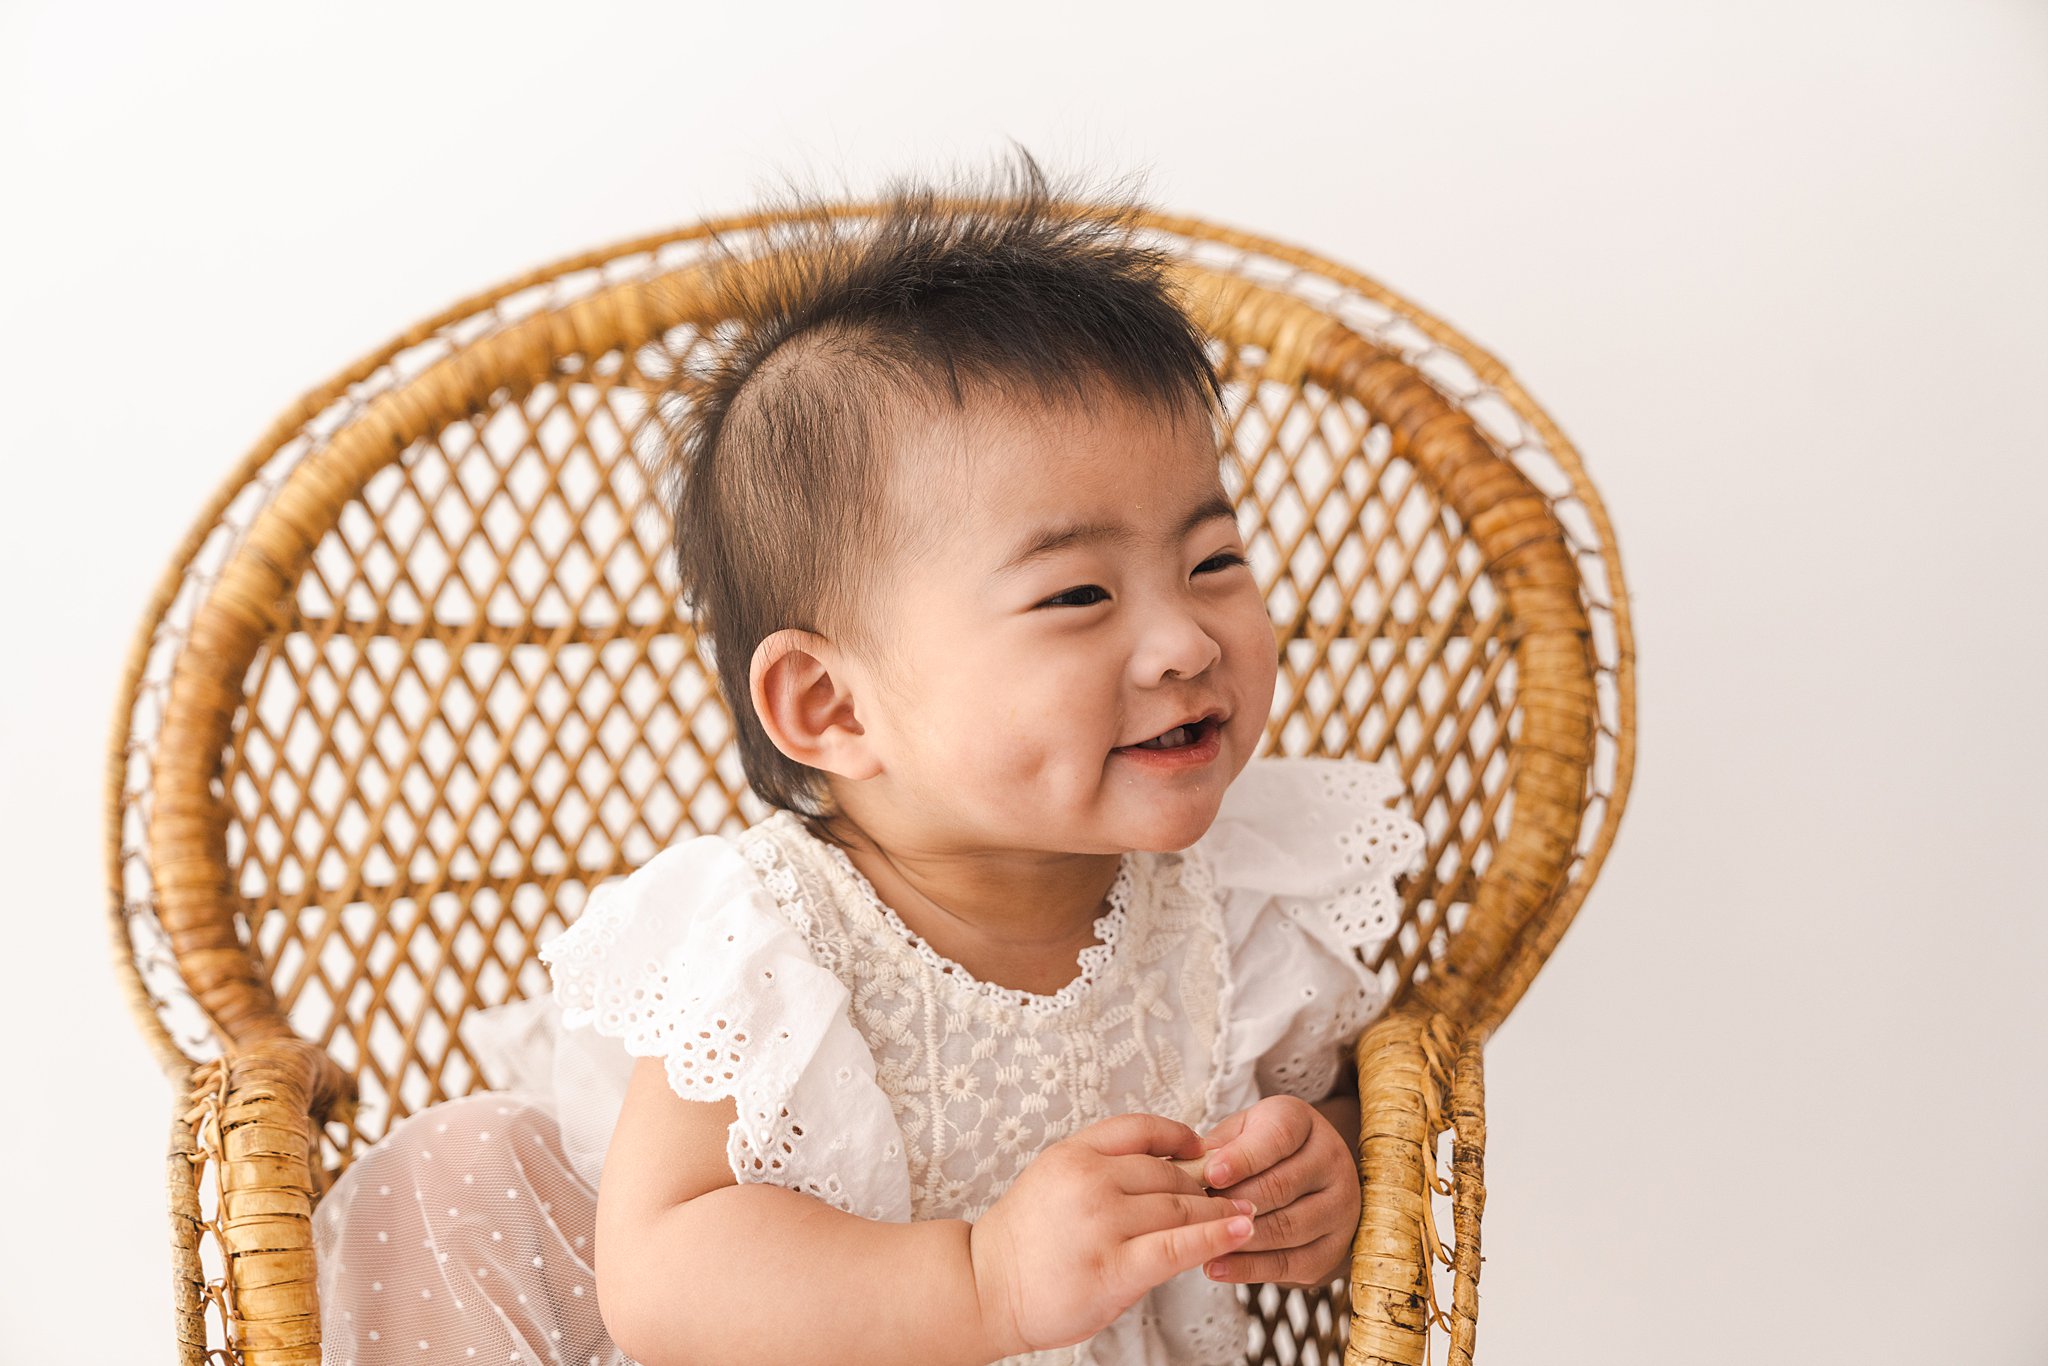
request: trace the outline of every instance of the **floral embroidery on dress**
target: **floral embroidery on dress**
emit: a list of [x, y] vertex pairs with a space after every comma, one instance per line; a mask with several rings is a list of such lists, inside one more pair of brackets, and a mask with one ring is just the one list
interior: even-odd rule
[[1203, 878], [1184, 876], [1185, 854], [1126, 853], [1096, 928], [1099, 942], [1079, 952], [1077, 977], [1052, 994], [1034, 994], [984, 981], [932, 950], [882, 901], [840, 848], [814, 837], [793, 814], [778, 811], [737, 840], [819, 962], [831, 966], [850, 990], [849, 1017], [876, 1056], [876, 1081], [889, 1096], [907, 1150], [913, 1218], [976, 1218], [995, 1202], [1038, 1151], [1099, 1119], [1134, 1110], [1162, 1114], [1199, 1128], [1206, 1123], [1223, 1041], [1218, 1008], [1222, 930]]
[[[1034, 994], [978, 979], [913, 933], [837, 846], [814, 837], [795, 815], [778, 811], [735, 841], [815, 958], [847, 984], [849, 1019], [875, 1056], [875, 1082], [889, 1098], [910, 1176], [910, 1217], [979, 1219], [1041, 1150], [1097, 1120], [1128, 1112], [1160, 1113], [1202, 1131], [1217, 1121], [1229, 1041], [1221, 1008], [1229, 993], [1228, 950], [1213, 882], [1199, 852], [1127, 853], [1096, 925], [1097, 941], [1077, 955], [1077, 977], [1053, 993]], [[1172, 1360], [1209, 1366], [1242, 1360], [1246, 1324], [1234, 1286], [1202, 1280], [1152, 1293], [1198, 1303], [1177, 1322]], [[790, 1170], [806, 1189], [822, 1179], [809, 1162], [837, 1166], [853, 1154], [813, 1154], [808, 1132], [789, 1142]], [[1010, 1366], [1053, 1366], [1096, 1359], [1080, 1346], [1018, 1356]], [[1143, 1309], [1138, 1319], [1160, 1332], [1157, 1313]]]

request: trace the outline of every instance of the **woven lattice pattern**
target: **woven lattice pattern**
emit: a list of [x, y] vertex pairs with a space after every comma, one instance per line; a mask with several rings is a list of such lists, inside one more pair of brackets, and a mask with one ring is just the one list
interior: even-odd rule
[[[360, 1103], [312, 1118], [316, 1164], [331, 1174], [403, 1115], [481, 1084], [456, 1029], [466, 1011], [547, 990], [534, 948], [579, 912], [588, 889], [693, 831], [734, 831], [764, 814], [746, 788], [708, 661], [676, 609], [662, 522], [643, 477], [651, 402], [674, 367], [699, 364], [717, 338], [715, 320], [692, 316], [690, 283], [707, 229], [773, 246], [773, 221], [735, 220], [574, 260], [448, 310], [305, 397], [235, 470], [167, 571], [135, 647], [111, 772], [113, 924], [138, 1015], [181, 1088], [189, 1066], [287, 1033], [316, 1046], [354, 1086]], [[1504, 1017], [1565, 928], [1611, 839], [1632, 760], [1632, 658], [1611, 535], [1574, 452], [1497, 361], [1371, 281], [1275, 244], [1163, 217], [1146, 231], [1181, 258], [1192, 308], [1207, 320], [1231, 415], [1222, 468], [1282, 650], [1268, 751], [1395, 758], [1430, 839], [1427, 865], [1407, 881], [1404, 922], [1376, 969], [1480, 1039]], [[1258, 1360], [1334, 1362], [1350, 1322], [1339, 1300], [1254, 1287]]]
[[358, 1075], [369, 1139], [402, 1114], [479, 1084], [454, 1028], [463, 1010], [547, 989], [533, 947], [575, 914], [589, 885], [626, 872], [687, 832], [737, 828], [744, 785], [722, 700], [660, 580], [664, 544], [633, 455], [648, 406], [613, 354], [582, 379], [541, 384], [517, 404], [438, 432], [377, 474], [315, 551], [287, 631], [260, 654], [252, 671], [249, 712], [229, 761], [229, 848], [242, 910], [295, 1029]]
[[1280, 669], [1266, 750], [1282, 754], [1380, 755], [1388, 748], [1429, 761], [1413, 790], [1419, 808], [1434, 807], [1432, 865], [1443, 879], [1415, 881], [1405, 921], [1381, 966], [1390, 986], [1425, 974], [1461, 922], [1470, 885], [1507, 813], [1482, 801], [1485, 792], [1503, 793], [1513, 689], [1512, 664], [1502, 640], [1503, 605], [1481, 573], [1484, 558], [1411, 465], [1392, 456], [1390, 433], [1357, 402], [1310, 383], [1244, 382], [1234, 377], [1260, 360], [1256, 351], [1230, 368], [1233, 419], [1224, 482], [1238, 505], [1254, 573], [1265, 590], [1281, 641]]

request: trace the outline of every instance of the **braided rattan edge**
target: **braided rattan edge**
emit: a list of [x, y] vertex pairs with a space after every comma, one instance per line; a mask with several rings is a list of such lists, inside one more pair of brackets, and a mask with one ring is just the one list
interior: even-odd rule
[[[320, 1366], [320, 1331], [312, 1213], [325, 1181], [319, 1163], [319, 1129], [328, 1119], [347, 1117], [354, 1089], [348, 1076], [320, 1049], [297, 1038], [267, 1039], [193, 1067], [173, 1125], [168, 1160], [174, 1259], [174, 1317], [181, 1362], [197, 1363], [222, 1353], [237, 1366]], [[219, 1314], [223, 1348], [208, 1351], [208, 1313]], [[200, 1249], [209, 1239], [219, 1259], [219, 1275], [207, 1274]], [[206, 1169], [212, 1173], [213, 1209], [203, 1209]]]
[[[1451, 1362], [1469, 1365], [1476, 1331], [1483, 1146], [1480, 1038], [1460, 1035], [1452, 1020], [1411, 996], [1374, 1022], [1360, 1038], [1356, 1053], [1361, 1101], [1360, 1165], [1362, 1209], [1349, 1272], [1351, 1321], [1344, 1366], [1424, 1366], [1432, 1324], [1450, 1331]], [[1451, 1194], [1457, 1239], [1454, 1253], [1443, 1248], [1437, 1234], [1432, 1198]], [[1434, 1270], [1439, 1263], [1455, 1268], [1453, 1306], [1447, 1317], [1438, 1305]], [[1456, 1124], [1452, 1180], [1439, 1177], [1437, 1159], [1439, 1135]]]
[[1455, 1270], [1449, 1366], [1471, 1366], [1475, 1342], [1481, 1257], [1480, 1228], [1485, 1199], [1483, 1172], [1485, 1144], [1483, 1038], [1477, 1031], [1468, 1034], [1458, 1052], [1451, 1084], [1451, 1105], [1454, 1130], [1452, 1195], [1455, 1243], [1452, 1256]]
[[170, 1210], [174, 1328], [179, 1366], [203, 1366], [208, 1351], [207, 1310], [212, 1300], [200, 1244], [208, 1234], [200, 1203], [202, 1165], [211, 1158], [200, 1148], [200, 1128], [193, 1111], [207, 1091], [199, 1075], [211, 1065], [203, 1064], [191, 1070], [190, 1087], [176, 1095], [171, 1120], [166, 1171]]

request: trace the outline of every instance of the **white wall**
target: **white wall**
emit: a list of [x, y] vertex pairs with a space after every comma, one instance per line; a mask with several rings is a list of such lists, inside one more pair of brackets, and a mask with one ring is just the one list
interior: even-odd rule
[[781, 168], [866, 187], [882, 174], [996, 153], [1013, 134], [1051, 164], [1149, 168], [1158, 201], [1326, 251], [1415, 298], [1501, 356], [1578, 443], [1615, 517], [1640, 633], [1641, 766], [1616, 850], [1576, 927], [1489, 1053], [1491, 1104], [1480, 1359], [1502, 1362], [2043, 1360], [2048, 1354], [2048, 1103], [2042, 1092], [2048, 928], [2034, 851], [2048, 832], [2041, 694], [2048, 199], [2048, 11], [2020, 3], [1594, 4], [1106, 6], [362, 6], [326, 21], [299, 7], [12, 5], [0, 11], [5, 486], [0, 547], [12, 600], [0, 712], [11, 961], [0, 1163], [17, 1188], [0, 1254], [0, 1359], [171, 1361], [162, 1151], [171, 1101], [114, 989], [101, 878], [102, 749], [129, 635], [157, 574], [219, 476], [300, 390], [449, 300], [573, 250], [743, 205]]

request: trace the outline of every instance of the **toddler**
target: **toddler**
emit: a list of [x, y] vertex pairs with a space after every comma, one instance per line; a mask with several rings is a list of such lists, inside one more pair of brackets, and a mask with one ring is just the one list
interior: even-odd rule
[[712, 649], [749, 784], [771, 813], [741, 834], [687, 837], [591, 895], [578, 921], [540, 947], [553, 995], [481, 1012], [463, 1030], [493, 1089], [424, 1108], [359, 1157], [315, 1215], [325, 1358], [332, 1363], [1090, 1363], [1117, 1366], [1242, 1362], [1249, 1330], [1240, 1285], [1322, 1286], [1344, 1275], [1361, 1205], [1351, 1045], [1385, 1000], [1361, 959], [1397, 928], [1396, 878], [1418, 862], [1423, 831], [1388, 805], [1402, 783], [1383, 763], [1255, 757], [1273, 705], [1277, 642], [1218, 471], [1223, 392], [1203, 341], [1120, 198], [1075, 222], [1027, 154], [1011, 183], [947, 197], [899, 181], [874, 222], [850, 233], [815, 216], [800, 245], [767, 269], [711, 276], [737, 333], [671, 416], [660, 475], [686, 602]]

